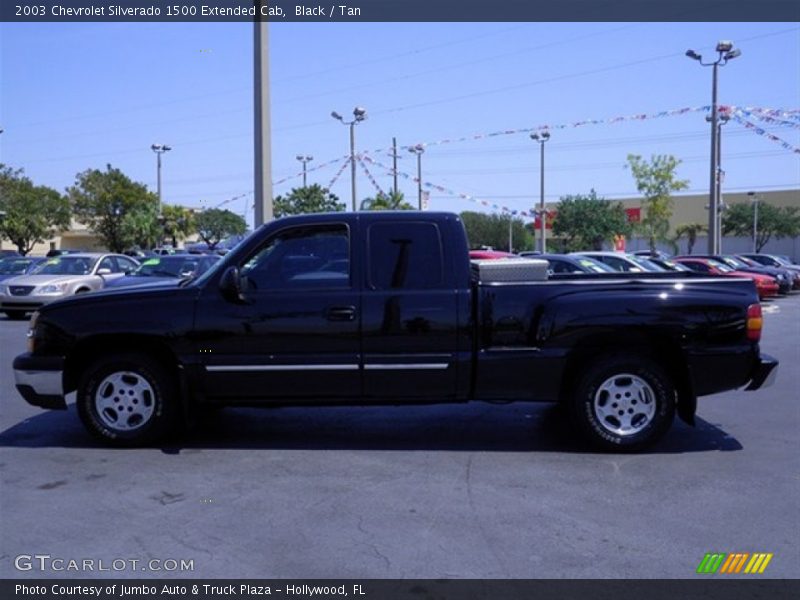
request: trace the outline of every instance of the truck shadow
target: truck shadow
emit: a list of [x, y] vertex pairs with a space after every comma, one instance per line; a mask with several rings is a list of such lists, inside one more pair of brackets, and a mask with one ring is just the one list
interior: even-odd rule
[[[459, 405], [384, 407], [327, 407], [259, 409], [225, 409], [203, 418], [189, 431], [161, 448], [166, 454], [177, 454], [186, 449], [262, 449], [425, 451], [481, 451], [591, 453], [596, 452], [575, 436], [563, 411], [551, 405], [528, 404], [494, 405], [472, 403]], [[102, 444], [92, 439], [79, 422], [73, 404], [68, 411], [49, 411], [23, 421], [0, 433], [0, 447], [37, 448], [51, 447], [104, 448]], [[742, 445], [720, 427], [698, 418], [696, 427], [690, 427], [677, 420], [666, 438], [644, 453], [651, 454], [742, 450]]]

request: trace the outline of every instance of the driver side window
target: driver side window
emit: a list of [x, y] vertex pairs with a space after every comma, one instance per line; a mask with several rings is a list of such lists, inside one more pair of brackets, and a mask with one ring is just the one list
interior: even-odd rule
[[271, 239], [244, 263], [241, 269], [243, 286], [246, 291], [319, 287], [350, 287], [349, 233], [345, 225], [294, 227], [281, 232]]

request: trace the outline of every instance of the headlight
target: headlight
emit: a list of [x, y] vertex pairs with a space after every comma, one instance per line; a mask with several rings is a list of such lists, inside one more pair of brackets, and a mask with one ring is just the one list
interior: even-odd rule
[[63, 294], [67, 287], [67, 283], [63, 283], [59, 284], [51, 284], [42, 286], [37, 289], [37, 293], [43, 295], [56, 295]]

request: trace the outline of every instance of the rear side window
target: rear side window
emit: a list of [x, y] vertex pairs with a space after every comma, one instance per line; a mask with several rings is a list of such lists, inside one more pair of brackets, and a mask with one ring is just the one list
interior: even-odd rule
[[368, 232], [368, 241], [369, 283], [372, 288], [381, 290], [394, 289], [429, 289], [443, 286], [443, 255], [441, 237], [438, 227], [432, 223], [408, 223], [378, 223], [370, 225]]

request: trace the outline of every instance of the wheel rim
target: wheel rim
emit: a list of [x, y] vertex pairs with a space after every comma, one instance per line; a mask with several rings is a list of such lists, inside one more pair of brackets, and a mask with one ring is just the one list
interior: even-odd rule
[[651, 423], [656, 411], [655, 393], [650, 385], [643, 379], [635, 375], [627, 373], [621, 373], [608, 378], [600, 386], [595, 394], [593, 405], [598, 422], [604, 429], [618, 436], [631, 436], [641, 431]]
[[149, 382], [140, 374], [129, 371], [120, 371], [108, 375], [95, 390], [94, 402], [97, 415], [105, 426], [115, 430], [128, 432], [141, 428], [152, 418], [155, 410], [155, 393]]

